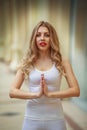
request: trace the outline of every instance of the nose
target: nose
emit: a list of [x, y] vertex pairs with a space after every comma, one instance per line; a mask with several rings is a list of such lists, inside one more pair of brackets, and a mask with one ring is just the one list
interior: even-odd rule
[[41, 40], [44, 40], [44, 35], [42, 33], [41, 38]]

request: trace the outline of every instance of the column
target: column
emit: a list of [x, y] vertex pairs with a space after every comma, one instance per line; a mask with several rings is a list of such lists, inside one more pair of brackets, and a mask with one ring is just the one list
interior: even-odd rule
[[18, 55], [19, 47], [18, 43], [19, 45], [18, 40], [19, 35], [18, 32], [18, 19], [17, 15], [18, 11], [17, 13], [18, 9], [17, 11], [17, 4], [16, 6], [17, 2], [16, 4], [17, 1], [15, 0], [10, 1], [12, 2], [12, 11], [11, 9], [12, 13], [12, 17], [11, 15], [12, 19], [12, 46], [11, 44], [12, 55], [11, 53], [12, 57], [10, 65], [10, 69], [13, 71], [17, 70], [16, 69], [16, 67], [18, 63], [18, 57], [19, 59]]
[[87, 111], [87, 82], [86, 78], [87, 74], [87, 14], [86, 16], [87, 8], [87, 2], [85, 0], [81, 1], [82, 0], [76, 1], [78, 0], [72, 0], [72, 5], [70, 6], [74, 8], [71, 8], [72, 17], [71, 18], [71, 30], [70, 34], [71, 38], [70, 36], [71, 41], [70, 44], [71, 42], [70, 51], [71, 49], [70, 53], [71, 55], [70, 57], [73, 68], [79, 84], [80, 90], [80, 97], [78, 98], [72, 98], [72, 102], [73, 101], [80, 106], [83, 110]]

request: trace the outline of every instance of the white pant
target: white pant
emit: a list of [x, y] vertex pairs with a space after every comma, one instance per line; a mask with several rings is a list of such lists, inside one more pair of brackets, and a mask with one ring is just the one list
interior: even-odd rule
[[40, 120], [35, 120], [25, 119], [24, 121], [22, 130], [66, 130], [66, 128], [65, 121], [63, 120], [44, 120], [46, 121]]

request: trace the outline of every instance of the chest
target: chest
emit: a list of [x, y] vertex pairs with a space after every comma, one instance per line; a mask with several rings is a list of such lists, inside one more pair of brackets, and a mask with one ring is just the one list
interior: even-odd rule
[[35, 68], [36, 68], [41, 71], [46, 71], [52, 68], [53, 65], [52, 61], [47, 61], [43, 59], [43, 61], [39, 61], [35, 64]]
[[42, 71], [35, 68], [36, 69], [32, 70], [29, 76], [29, 82], [33, 85], [40, 85], [41, 78], [41, 74], [44, 74], [45, 82], [46, 80], [47, 85], [53, 85], [58, 84], [59, 81], [60, 83], [61, 77], [60, 72], [57, 70], [55, 66], [52, 66], [49, 70], [45, 71]]

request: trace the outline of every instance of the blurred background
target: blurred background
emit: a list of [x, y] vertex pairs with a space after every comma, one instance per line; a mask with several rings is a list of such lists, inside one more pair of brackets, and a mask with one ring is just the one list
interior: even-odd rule
[[[70, 59], [73, 69], [79, 83], [81, 93], [79, 98], [71, 98], [64, 101], [63, 102], [64, 109], [66, 120], [67, 118], [67, 124], [68, 130], [72, 130], [70, 129], [77, 130], [87, 130], [87, 121], [86, 123], [87, 117], [87, 0], [0, 0], [0, 119], [0, 130], [9, 130], [11, 129], [16, 130], [20, 130], [24, 112], [25, 102], [23, 101], [18, 100], [14, 99], [9, 99], [8, 93], [9, 91], [10, 85], [13, 79], [15, 74], [11, 72], [15, 72], [16, 68], [16, 67], [25, 53], [27, 48], [28, 48], [30, 36], [34, 27], [38, 22], [43, 20], [49, 22], [53, 25], [56, 30], [58, 34], [59, 40], [61, 44], [61, 49], [62, 55]], [[65, 80], [63, 78], [62, 87], [63, 85], [62, 90], [63, 89], [67, 88], [67, 84]], [[12, 121], [14, 122], [10, 123], [8, 123]], [[26, 86], [25, 83], [24, 86]], [[17, 125], [14, 124], [16, 123]]]

